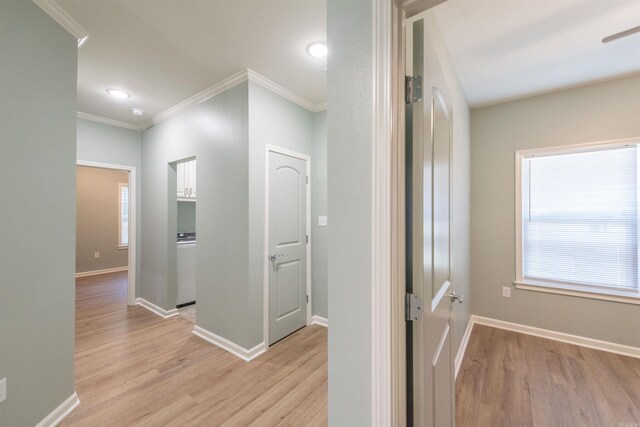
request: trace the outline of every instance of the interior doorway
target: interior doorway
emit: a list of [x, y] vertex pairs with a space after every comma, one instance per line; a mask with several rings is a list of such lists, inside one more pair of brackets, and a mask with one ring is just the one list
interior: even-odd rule
[[[115, 229], [113, 239], [117, 242], [113, 251], [127, 251], [126, 261], [127, 277], [127, 305], [135, 305], [136, 271], [136, 168], [132, 166], [119, 165], [78, 160], [76, 164], [78, 168], [86, 168], [89, 173], [93, 169], [114, 172], [121, 171], [124, 177], [114, 189], [115, 200], [109, 200], [114, 209], [111, 216], [116, 223], [108, 224], [108, 228]], [[76, 265], [76, 277], [88, 276], [124, 270], [122, 267], [94, 268], [88, 270], [83, 267], [79, 273]], [[91, 250], [88, 255], [97, 260], [104, 256], [104, 252], [97, 250]], [[85, 252], [89, 249], [76, 247], [76, 252], [81, 251]], [[91, 221], [90, 217], [86, 220]]]

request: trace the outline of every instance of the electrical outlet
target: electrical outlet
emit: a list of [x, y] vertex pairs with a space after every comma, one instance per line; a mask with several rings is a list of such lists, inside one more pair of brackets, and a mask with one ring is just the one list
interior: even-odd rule
[[511, 288], [509, 287], [503, 287], [502, 289], [502, 293], [503, 297], [510, 298], [511, 296]]
[[6, 378], [2, 378], [4, 379], [0, 380], [0, 403], [6, 400], [7, 396], [6, 385]]
[[100, 252], [94, 252], [94, 258], [99, 258], [100, 256]]
[[319, 216], [319, 226], [327, 226], [327, 216]]

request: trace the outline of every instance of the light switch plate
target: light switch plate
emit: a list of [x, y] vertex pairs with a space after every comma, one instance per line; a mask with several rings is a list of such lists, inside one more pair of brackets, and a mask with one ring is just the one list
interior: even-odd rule
[[319, 216], [319, 220], [318, 225], [321, 226], [327, 226], [327, 216]]
[[511, 296], [511, 288], [509, 287], [503, 287], [502, 289], [502, 293], [503, 297], [510, 298]]

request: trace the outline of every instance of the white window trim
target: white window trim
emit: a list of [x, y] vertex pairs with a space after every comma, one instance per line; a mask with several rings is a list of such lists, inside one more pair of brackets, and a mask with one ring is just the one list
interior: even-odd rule
[[527, 158], [538, 156], [547, 156], [592, 151], [604, 148], [610, 149], [634, 145], [640, 146], [640, 137], [630, 138], [551, 147], [515, 151], [515, 223], [516, 227], [515, 238], [516, 266], [516, 277], [514, 284], [517, 289], [581, 297], [586, 298], [635, 304], [640, 305], [640, 292], [613, 290], [609, 290], [595, 285], [591, 286], [587, 285], [568, 284], [550, 281], [538, 281], [524, 278], [523, 269], [522, 222], [522, 161]]
[[[122, 187], [129, 187], [128, 183], [118, 183], [118, 250], [128, 250], [128, 244], [123, 246], [122, 241], [122, 201]], [[129, 199], [129, 192], [128, 197]]]

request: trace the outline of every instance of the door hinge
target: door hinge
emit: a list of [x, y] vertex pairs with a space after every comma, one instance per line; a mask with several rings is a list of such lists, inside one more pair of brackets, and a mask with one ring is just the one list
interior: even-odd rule
[[423, 317], [422, 306], [422, 302], [421, 298], [416, 295], [407, 292], [405, 300], [405, 320], [410, 321], [421, 321]]
[[306, 235], [306, 242], [308, 245], [309, 241], [309, 235]]
[[422, 99], [422, 75], [416, 75], [414, 76], [405, 76], [405, 103], [409, 104], [421, 101]]
[[306, 182], [308, 185], [309, 181], [309, 176], [306, 176]]
[[309, 296], [307, 293], [306, 298], [306, 302], [308, 305], [309, 301]]

